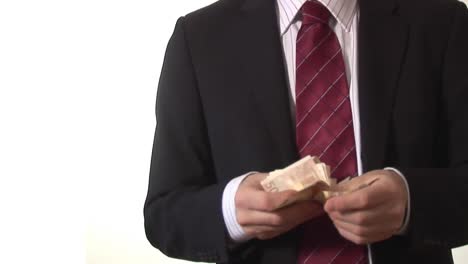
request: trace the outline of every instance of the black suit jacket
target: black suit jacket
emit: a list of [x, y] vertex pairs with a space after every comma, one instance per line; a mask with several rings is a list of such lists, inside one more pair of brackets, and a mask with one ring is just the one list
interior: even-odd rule
[[[253, 240], [230, 250], [221, 209], [221, 200], [224, 187], [232, 178], [250, 171], [268, 171], [285, 166], [298, 159], [291, 119], [286, 77], [274, 0], [222, 0], [179, 19], [168, 45], [158, 90], [156, 113], [157, 123], [153, 149], [148, 193], [144, 209], [146, 235], [150, 242], [168, 256], [197, 261], [225, 263], [295, 263], [296, 255], [297, 229], [269, 241]], [[452, 263], [450, 248], [468, 243], [468, 12], [463, 4], [454, 0], [361, 0], [359, 31], [359, 96], [362, 142], [361, 156], [365, 171], [392, 166], [403, 172], [409, 183], [411, 198], [410, 224], [407, 234], [371, 245], [374, 263]]]

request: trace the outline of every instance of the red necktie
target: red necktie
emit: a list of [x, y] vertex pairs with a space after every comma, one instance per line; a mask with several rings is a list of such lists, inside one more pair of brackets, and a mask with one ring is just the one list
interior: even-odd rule
[[[351, 107], [349, 96], [349, 89], [341, 47], [335, 34], [331, 29], [329, 25], [330, 14], [326, 7], [316, 1], [306, 1], [302, 7], [302, 25], [298, 33], [296, 44], [296, 143], [301, 157], [308, 155], [317, 156], [332, 168], [332, 177], [339, 179], [357, 174], [357, 165]], [[337, 231], [326, 214], [325, 216], [312, 220], [302, 225], [303, 237], [299, 247], [298, 264], [344, 264], [367, 263], [366, 247], [356, 245], [342, 238]]]

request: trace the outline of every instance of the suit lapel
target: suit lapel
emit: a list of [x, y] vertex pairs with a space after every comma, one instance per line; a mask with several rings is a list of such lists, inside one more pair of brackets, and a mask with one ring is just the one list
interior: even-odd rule
[[[258, 127], [265, 127], [265, 137], [269, 137], [276, 153], [263, 153], [271, 169], [276, 169], [290, 164], [298, 158], [290, 109], [289, 96], [280, 35], [274, 0], [245, 0], [242, 5], [239, 14], [234, 21], [230, 39], [233, 43], [234, 65], [240, 65], [240, 77], [245, 84], [245, 88], [250, 90], [250, 95], [253, 99], [256, 111], [252, 114], [258, 121]], [[262, 243], [261, 263], [294, 263], [296, 259], [296, 232], [291, 232], [287, 234], [266, 242]]]
[[385, 167], [385, 152], [389, 139], [391, 127], [391, 116], [394, 100], [407, 43], [408, 33], [408, 27], [398, 15], [398, 7], [394, 0], [381, 1], [369, 0], [360, 0], [360, 18], [358, 42], [359, 64], [359, 97], [361, 128], [362, 159], [364, 171]]
[[276, 153], [268, 153], [272, 156], [278, 157], [279, 166], [284, 166], [297, 159], [297, 153], [290, 111], [289, 96], [278, 24], [274, 0], [246, 0], [242, 8], [237, 30], [235, 39], [237, 48], [240, 52], [237, 58], [242, 66], [243, 77], [250, 88], [256, 106], [259, 125], [264, 124], [266, 129], [266, 136], [271, 137]]

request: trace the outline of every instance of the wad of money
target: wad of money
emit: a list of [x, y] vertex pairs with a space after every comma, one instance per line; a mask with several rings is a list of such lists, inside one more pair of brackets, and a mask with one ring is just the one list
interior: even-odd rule
[[351, 178], [349, 177], [337, 183], [337, 179], [331, 178], [330, 166], [320, 161], [317, 157], [309, 155], [283, 169], [272, 171], [261, 183], [264, 190], [268, 192], [279, 192], [289, 190], [297, 191], [295, 195], [283, 203], [279, 208], [283, 207], [298, 201], [305, 200], [315, 200], [324, 203], [330, 197], [354, 191], [369, 185], [377, 179], [371, 179], [363, 185], [355, 186], [352, 184], [347, 184]]

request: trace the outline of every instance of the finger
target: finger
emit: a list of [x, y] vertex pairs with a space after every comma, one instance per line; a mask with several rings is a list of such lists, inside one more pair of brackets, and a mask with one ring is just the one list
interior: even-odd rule
[[396, 210], [392, 204], [383, 204], [377, 207], [367, 210], [358, 210], [342, 212], [340, 211], [333, 211], [329, 213], [329, 217], [334, 221], [340, 221], [345, 222], [356, 225], [365, 226], [383, 226], [383, 230], [390, 231], [393, 233], [397, 232], [401, 227], [402, 221], [397, 214]]
[[279, 227], [286, 224], [286, 217], [277, 213], [267, 212], [256, 210], [237, 210], [236, 215], [238, 223], [242, 226], [262, 226]]
[[260, 225], [277, 227], [286, 226], [294, 226], [324, 213], [323, 209], [316, 203], [308, 201], [309, 202], [299, 202], [273, 212], [268, 212], [257, 210], [244, 209], [240, 209], [236, 211], [236, 215], [238, 223], [242, 226], [251, 225]]
[[341, 228], [337, 228], [337, 229], [341, 236], [342, 236], [346, 239], [356, 244], [361, 245], [373, 243], [377, 242], [382, 241], [389, 238], [390, 236], [386, 234], [375, 234], [377, 235], [371, 237], [367, 237], [356, 235], [346, 230]]
[[368, 243], [370, 243], [367, 238], [361, 237], [354, 234], [344, 229], [337, 227], [337, 229], [341, 236], [350, 241], [356, 244], [360, 245], [364, 245]]
[[252, 225], [247, 225], [249, 226], [242, 226], [242, 228], [246, 235], [251, 236], [256, 236], [263, 233], [277, 232], [280, 230], [276, 227], [270, 226]]
[[287, 226], [283, 227], [274, 231], [261, 232], [256, 235], [257, 238], [261, 240], [265, 240], [273, 238], [285, 233], [294, 228], [294, 226]]
[[264, 191], [264, 189], [261, 183], [264, 180], [268, 177], [269, 173], [255, 173], [250, 175], [245, 178], [242, 184], [248, 185], [254, 189], [261, 191]]
[[336, 227], [347, 231], [348, 232], [360, 237], [366, 238], [368, 241], [373, 239], [374, 238], [382, 237], [387, 235], [391, 236], [392, 232], [388, 228], [387, 226], [378, 224], [376, 225], [367, 226], [350, 224], [351, 223], [344, 222], [337, 220], [336, 220], [332, 222], [336, 225]]
[[261, 190], [257, 190], [251, 187], [239, 191], [235, 196], [235, 203], [237, 208], [241, 208], [254, 210], [258, 210], [270, 212], [276, 209], [286, 201], [296, 194], [296, 191], [288, 191], [272, 193]]
[[342, 211], [332, 211], [328, 214], [332, 220], [337, 220], [349, 223], [356, 225], [374, 225], [385, 220], [387, 213], [386, 207], [382, 206], [378, 206], [371, 209], [364, 210]]
[[277, 228], [273, 231], [260, 232], [255, 236], [259, 239], [270, 239], [277, 236], [282, 234], [292, 229], [298, 225], [308, 220], [316, 217], [320, 215], [324, 214], [324, 212], [321, 205], [315, 202], [311, 201], [302, 201], [281, 209], [275, 212], [283, 220], [281, 225], [275, 227]]
[[366, 187], [353, 192], [333, 197], [328, 200], [325, 204], [325, 210], [329, 213], [333, 211], [344, 211], [355, 210], [370, 209], [377, 206], [385, 201], [386, 198], [384, 190], [381, 190], [381, 186], [379, 180], [376, 183]]

